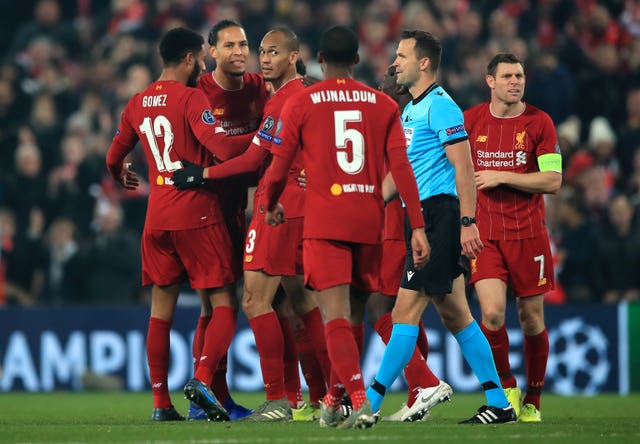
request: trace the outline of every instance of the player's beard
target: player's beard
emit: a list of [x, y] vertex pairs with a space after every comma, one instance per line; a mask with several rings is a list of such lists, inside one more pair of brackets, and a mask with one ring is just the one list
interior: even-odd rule
[[198, 64], [195, 64], [192, 72], [187, 82], [187, 86], [191, 87], [195, 87], [197, 86], [197, 82], [200, 72], [200, 68]]

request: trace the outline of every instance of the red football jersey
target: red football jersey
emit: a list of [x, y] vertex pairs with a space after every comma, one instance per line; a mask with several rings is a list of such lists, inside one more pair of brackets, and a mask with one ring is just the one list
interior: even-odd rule
[[206, 96], [199, 90], [187, 87], [176, 81], [158, 81], [151, 84], [148, 88], [132, 97], [125, 107], [118, 129], [107, 154], [107, 165], [113, 175], [120, 171], [123, 160], [140, 140], [148, 163], [150, 190], [145, 227], [149, 229], [168, 230], [180, 230], [200, 227], [223, 221], [217, 194], [211, 189], [203, 187], [196, 190], [178, 191], [171, 182], [172, 172], [183, 167], [180, 159], [203, 166], [210, 165], [214, 156], [201, 145], [213, 146], [224, 138], [224, 130], [217, 123], [212, 114]]
[[[264, 149], [271, 151], [273, 139], [278, 128], [277, 127], [282, 109], [287, 99], [305, 88], [300, 79], [295, 79], [286, 83], [278, 89], [273, 97], [268, 101], [264, 111], [264, 116], [261, 128], [254, 138], [254, 143]], [[290, 167], [286, 186], [280, 199], [280, 201], [284, 207], [288, 218], [303, 217], [304, 205], [305, 189], [299, 186], [297, 180], [303, 168], [302, 154], [299, 150], [293, 162]], [[260, 178], [254, 198], [255, 203], [261, 202], [260, 201], [265, 192], [264, 179], [264, 175]]]
[[214, 117], [220, 122], [228, 136], [250, 133], [256, 131], [262, 119], [265, 104], [269, 98], [269, 94], [266, 88], [264, 79], [261, 74], [243, 73], [243, 87], [239, 90], [225, 90], [215, 80], [212, 71], [200, 77], [198, 81], [198, 86], [205, 94], [209, 100]]
[[304, 231], [304, 239], [327, 239], [375, 245], [381, 241], [384, 217], [381, 184], [385, 176], [387, 158], [401, 195], [404, 189], [410, 199], [414, 225], [422, 223], [415, 179], [406, 156], [406, 141], [402, 129], [397, 105], [387, 96], [352, 79], [330, 78], [307, 88], [288, 100], [281, 114], [282, 123], [278, 122], [272, 149], [274, 159], [265, 179], [267, 208], [272, 208], [282, 186], [279, 169], [294, 157], [298, 149], [302, 149], [307, 182]]
[[[260, 74], [244, 72], [243, 77], [243, 87], [238, 90], [227, 90], [221, 87], [210, 72], [200, 77], [197, 86], [204, 92], [208, 99], [214, 116], [223, 128], [228, 136], [233, 136], [251, 133], [258, 129], [269, 94], [266, 88], [263, 76]], [[233, 178], [224, 183], [223, 206], [227, 214], [232, 217], [239, 211], [243, 211], [247, 204], [247, 181], [243, 178]]]
[[[544, 112], [528, 103], [522, 115], [509, 118], [499, 118], [492, 115], [487, 102], [472, 107], [464, 113], [465, 123], [471, 146], [475, 171], [492, 170], [511, 171], [517, 173], [529, 173], [539, 171], [537, 158], [544, 154], [559, 153], [556, 132], [551, 118]], [[478, 191], [476, 216], [478, 228], [483, 239], [496, 240], [511, 240], [532, 238], [545, 229], [545, 213], [543, 195], [538, 193], [533, 194], [520, 191], [507, 186], [500, 186], [492, 189]]]

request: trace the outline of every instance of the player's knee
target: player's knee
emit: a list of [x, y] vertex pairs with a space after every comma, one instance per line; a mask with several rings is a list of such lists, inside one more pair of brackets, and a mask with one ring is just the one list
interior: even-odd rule
[[482, 316], [482, 322], [485, 327], [491, 330], [499, 330], [503, 326], [505, 321], [505, 317], [504, 312], [496, 311], [484, 311], [483, 309]]
[[534, 312], [525, 312], [521, 311], [519, 314], [521, 327], [523, 334], [528, 335], [535, 335], [541, 332], [545, 327], [544, 322], [544, 318], [542, 313]]

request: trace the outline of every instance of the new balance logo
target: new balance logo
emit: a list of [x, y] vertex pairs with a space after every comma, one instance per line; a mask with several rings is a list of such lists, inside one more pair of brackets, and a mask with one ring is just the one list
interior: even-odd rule
[[157, 382], [159, 383], [155, 383], [151, 386], [154, 388], [160, 388], [164, 385], [163, 384], [162, 382]]
[[200, 357], [200, 361], [203, 361], [207, 359], [208, 357], [209, 356], [205, 355]]
[[413, 271], [407, 271], [407, 280], [410, 281], [414, 275], [416, 273]]
[[358, 373], [351, 376], [350, 381], [355, 381], [363, 379], [361, 373]]

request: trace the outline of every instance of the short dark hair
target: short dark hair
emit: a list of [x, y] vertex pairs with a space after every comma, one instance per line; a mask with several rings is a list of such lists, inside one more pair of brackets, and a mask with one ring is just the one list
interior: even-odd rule
[[355, 63], [359, 47], [357, 35], [352, 29], [342, 25], [337, 25], [330, 28], [322, 34], [319, 46], [319, 51], [322, 52], [324, 60], [327, 62], [342, 65], [350, 65]]
[[242, 25], [238, 22], [234, 20], [229, 19], [225, 19], [216, 23], [211, 29], [208, 35], [208, 43], [212, 46], [216, 46], [218, 42], [218, 35], [221, 30], [232, 27], [238, 27], [243, 29]]
[[428, 32], [420, 30], [403, 30], [400, 37], [402, 40], [409, 39], [415, 39], [415, 51], [418, 58], [422, 58], [426, 57], [430, 59], [430, 68], [432, 72], [436, 72], [438, 70], [440, 63], [442, 51], [442, 46], [440, 40], [432, 34]]
[[515, 55], [511, 53], [497, 53], [491, 60], [487, 66], [487, 74], [495, 78], [498, 64], [502, 63], [515, 64], [520, 64], [524, 70], [524, 65], [520, 59]]
[[275, 32], [282, 33], [285, 37], [286, 43], [286, 47], [288, 51], [300, 51], [300, 43], [298, 38], [296, 34], [289, 28], [285, 26], [277, 26], [273, 28], [267, 33], [277, 33]]
[[159, 47], [161, 57], [165, 66], [175, 65], [181, 62], [188, 53], [192, 52], [194, 55], [201, 51], [204, 40], [200, 34], [190, 29], [181, 27], [174, 28], [166, 32], [161, 39]]

